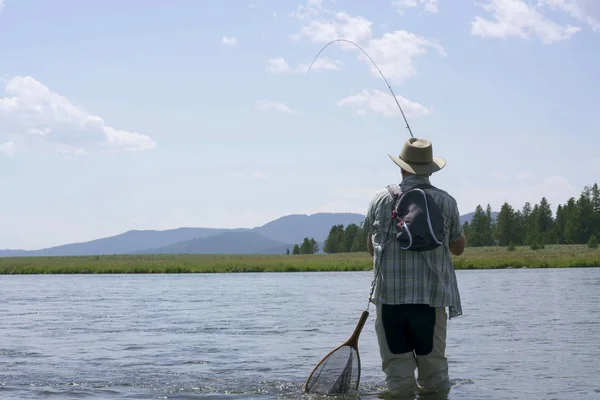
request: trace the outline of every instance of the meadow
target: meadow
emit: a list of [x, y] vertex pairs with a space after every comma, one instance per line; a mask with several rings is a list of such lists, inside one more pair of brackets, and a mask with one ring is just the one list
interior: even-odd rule
[[[61, 274], [84, 273], [212, 273], [261, 272], [343, 271], [366, 271], [372, 269], [372, 259], [367, 253], [342, 253], [336, 254], [286, 255], [117, 255], [89, 256], [22, 257], [0, 258], [0, 274]], [[454, 257], [455, 269], [539, 268], [600, 267], [600, 249], [591, 249], [584, 245], [546, 245], [544, 249], [532, 250], [528, 247], [518, 247], [511, 251], [503, 247], [479, 247], [467, 248], [462, 256]]]

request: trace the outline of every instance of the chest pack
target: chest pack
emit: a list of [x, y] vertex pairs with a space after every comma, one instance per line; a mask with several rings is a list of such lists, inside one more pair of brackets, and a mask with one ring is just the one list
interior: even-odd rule
[[394, 205], [392, 213], [392, 223], [394, 226], [393, 234], [403, 250], [420, 251], [432, 250], [442, 245], [444, 238], [444, 225], [443, 214], [430, 194], [426, 193], [423, 189], [433, 187], [428, 184], [423, 184], [414, 187], [402, 193], [398, 185], [390, 185], [386, 187], [394, 199]]

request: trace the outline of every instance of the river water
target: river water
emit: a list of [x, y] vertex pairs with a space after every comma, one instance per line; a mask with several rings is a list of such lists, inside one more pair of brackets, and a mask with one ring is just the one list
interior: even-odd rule
[[[310, 273], [290, 273], [158, 275], [56, 275], [0, 276], [0, 399], [233, 399], [302, 398], [302, 385], [313, 367], [327, 352], [348, 338], [367, 304], [372, 272]], [[453, 387], [443, 399], [587, 399], [600, 399], [600, 269], [510, 269], [506, 270], [457, 271], [465, 315], [449, 321], [447, 353]], [[374, 329], [375, 308], [370, 306], [371, 313], [359, 341], [362, 370], [360, 398], [378, 399], [385, 388]]]

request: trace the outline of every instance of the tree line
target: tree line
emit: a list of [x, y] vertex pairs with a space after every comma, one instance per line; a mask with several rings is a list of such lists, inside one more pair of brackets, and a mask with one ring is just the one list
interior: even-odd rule
[[[350, 224], [345, 227], [341, 224], [335, 225], [331, 228], [327, 238], [324, 243], [323, 250], [326, 253], [363, 252], [367, 251], [366, 241], [367, 237], [366, 233], [362, 225]], [[304, 238], [302, 245], [295, 244], [291, 252], [292, 255], [303, 254], [313, 254], [319, 251], [318, 243], [312, 238]], [[287, 249], [286, 254], [290, 255], [290, 250]]]
[[[597, 183], [591, 186], [586, 186], [577, 198], [571, 197], [564, 203], [558, 205], [555, 214], [545, 196], [538, 203], [533, 205], [528, 202], [518, 209], [505, 202], [495, 217], [488, 203], [485, 209], [480, 205], [477, 206], [471, 219], [463, 224], [467, 247], [502, 246], [513, 248], [517, 246], [529, 246], [533, 249], [543, 248], [547, 244], [587, 244], [591, 247], [598, 247], [596, 237], [600, 237], [600, 190]], [[335, 225], [331, 228], [322, 250], [327, 253], [367, 252], [366, 242], [367, 236], [362, 225], [351, 224], [346, 227], [342, 225]]]
[[[294, 245], [291, 253], [295, 255], [300, 254], [313, 254], [318, 252], [319, 248], [318, 243], [312, 238], [305, 237], [303, 241], [300, 245], [296, 244]], [[288, 247], [286, 254], [290, 255], [290, 251]]]
[[546, 244], [590, 244], [592, 248], [600, 232], [600, 189], [596, 183], [592, 186], [586, 186], [577, 198], [571, 197], [565, 203], [557, 205], [556, 214], [552, 212], [551, 205], [544, 196], [539, 203], [532, 205], [527, 201], [521, 209], [516, 209], [505, 201], [495, 219], [492, 217], [489, 203], [484, 211], [481, 205], [477, 206], [470, 222], [465, 222], [463, 226], [468, 246], [475, 247], [496, 245], [501, 246], [522, 246], [527, 245], [535, 249], [542, 247]]

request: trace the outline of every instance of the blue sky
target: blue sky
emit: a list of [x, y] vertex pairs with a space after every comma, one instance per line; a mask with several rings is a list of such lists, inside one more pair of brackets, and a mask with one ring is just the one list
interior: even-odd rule
[[415, 136], [431, 139], [436, 154], [447, 158], [447, 167], [432, 177], [433, 183], [455, 195], [461, 214], [490, 203], [495, 211], [506, 201], [518, 208], [547, 196], [553, 208], [600, 179], [600, 157], [596, 110], [599, 94], [600, 3], [593, 0], [492, 0], [317, 1], [249, 0], [194, 1], [0, 0], [0, 216], [0, 248], [38, 248], [117, 234], [130, 229], [167, 229], [181, 226], [254, 227], [286, 214], [325, 212], [364, 212], [374, 191], [401, 178], [388, 153], [397, 154], [409, 134], [384, 81], [357, 49], [336, 42], [324, 51], [310, 73], [305, 70], [322, 46], [332, 39], [345, 38], [359, 43], [382, 69], [404, 109]]

